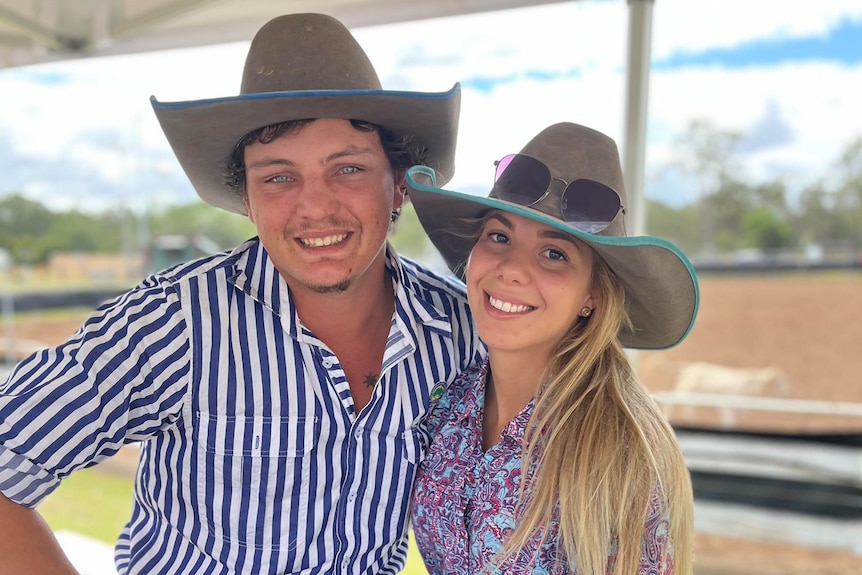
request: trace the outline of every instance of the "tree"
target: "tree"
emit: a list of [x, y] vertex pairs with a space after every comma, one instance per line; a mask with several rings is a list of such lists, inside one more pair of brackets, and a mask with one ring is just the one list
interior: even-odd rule
[[734, 175], [742, 172], [735, 154], [741, 136], [738, 132], [720, 131], [707, 121], [695, 120], [689, 124], [686, 133], [676, 141], [681, 151], [677, 165], [684, 171], [696, 177], [698, 181], [699, 209], [703, 251], [711, 255], [716, 249], [716, 231], [717, 227], [714, 207], [709, 200], [715, 191], [728, 186], [732, 187]]
[[689, 204], [680, 208], [674, 208], [660, 201], [647, 199], [647, 229], [650, 234], [666, 239], [674, 243], [687, 253], [693, 253], [697, 250], [701, 243], [699, 212], [698, 206], [694, 204]]
[[390, 237], [392, 244], [400, 254], [419, 260], [424, 260], [434, 254], [435, 248], [427, 236], [419, 221], [412, 203], [407, 202], [403, 206], [401, 215], [394, 226], [394, 230]]
[[247, 239], [256, 235], [256, 230], [247, 217], [221, 210], [200, 202], [186, 204], [169, 207], [149, 215], [151, 235], [179, 235], [192, 236], [199, 235], [204, 236], [211, 240], [223, 250], [236, 245]]
[[9, 251], [13, 261], [30, 265], [39, 263], [45, 260], [50, 251], [48, 245], [48, 234], [54, 218], [54, 214], [40, 203], [27, 199], [21, 195], [15, 194], [0, 200], [0, 220], [3, 224], [0, 230], [0, 247], [4, 248]]
[[839, 160], [837, 169], [840, 181], [835, 192], [835, 212], [840, 236], [844, 239], [856, 250], [862, 248], [862, 137], [850, 144]]
[[749, 247], [754, 247], [764, 251], [773, 251], [793, 246], [793, 231], [789, 223], [781, 218], [766, 207], [759, 207], [746, 214], [743, 221], [744, 235]]

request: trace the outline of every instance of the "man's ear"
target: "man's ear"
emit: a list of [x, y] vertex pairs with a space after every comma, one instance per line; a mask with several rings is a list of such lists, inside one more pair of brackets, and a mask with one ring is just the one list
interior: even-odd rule
[[393, 201], [393, 209], [401, 208], [404, 202], [407, 188], [406, 183], [405, 172], [402, 171], [395, 174], [394, 182], [396, 183]]
[[245, 204], [246, 212], [247, 216], [251, 223], [255, 224], [254, 219], [253, 212], [250, 207], [248, 197], [247, 195], [244, 195], [243, 200], [244, 206]]

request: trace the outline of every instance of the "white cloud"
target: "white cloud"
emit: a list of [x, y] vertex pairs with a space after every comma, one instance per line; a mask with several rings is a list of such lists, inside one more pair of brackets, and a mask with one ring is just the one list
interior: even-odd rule
[[[545, 125], [564, 120], [586, 124], [608, 133], [622, 145], [628, 3], [580, 1], [477, 15], [359, 29], [354, 32], [375, 64], [385, 88], [443, 92], [458, 80], [464, 82], [456, 177], [448, 187], [484, 193], [490, 184], [492, 159], [519, 149]], [[237, 95], [247, 42], [214, 47], [76, 61], [0, 71], [0, 128], [4, 133], [3, 145], [14, 146], [14, 158], [35, 163], [59, 156], [102, 173], [103, 180], [116, 185], [118, 198], [128, 189], [128, 173], [158, 167], [160, 172], [179, 171], [151, 109], [149, 97], [170, 101]], [[731, 70], [715, 67], [654, 70], [651, 81], [647, 169], [657, 171], [674, 156], [673, 143], [692, 119], [707, 119], [719, 129], [749, 131], [760, 127], [770, 109], [786, 123], [794, 141], [746, 155], [752, 175], [767, 177], [786, 165], [798, 184], [824, 171], [862, 128], [855, 120], [862, 67], [810, 62]], [[654, 7], [653, 60], [679, 52], [736, 46], [750, 40], [820, 34], [843, 18], [862, 19], [862, 4], [856, 0], [724, 0], [658, 0]], [[5, 175], [0, 193], [13, 188], [51, 193], [33, 169]], [[480, 80], [511, 80], [482, 87]], [[85, 193], [86, 186], [77, 185], [77, 193]], [[116, 140], [111, 154], [110, 137]]]
[[862, 20], [862, 4], [856, 0], [721, 0], [659, 0], [654, 4], [653, 55], [658, 59], [679, 51], [694, 51], [710, 48], [731, 47], [743, 42], [772, 37], [777, 38], [789, 38], [822, 35], [842, 19]]

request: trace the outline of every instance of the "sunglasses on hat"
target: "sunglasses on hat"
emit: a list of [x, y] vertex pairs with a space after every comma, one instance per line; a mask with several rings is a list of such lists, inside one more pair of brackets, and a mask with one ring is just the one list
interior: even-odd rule
[[569, 182], [553, 177], [547, 165], [532, 157], [521, 154], [510, 154], [495, 162], [495, 182], [490, 196], [527, 207], [531, 207], [547, 197], [551, 190], [552, 182], [557, 181], [565, 185], [560, 201], [560, 211], [563, 220], [577, 229], [587, 233], [597, 233], [605, 229], [615, 218], [620, 211], [625, 213], [619, 194], [610, 187], [590, 179], [579, 179]]

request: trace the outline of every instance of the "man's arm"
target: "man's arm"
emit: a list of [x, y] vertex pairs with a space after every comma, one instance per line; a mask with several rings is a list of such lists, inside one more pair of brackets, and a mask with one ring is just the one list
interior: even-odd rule
[[13, 502], [0, 493], [0, 566], [0, 575], [79, 575], [65, 555], [50, 528], [37, 511], [17, 504]]

